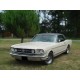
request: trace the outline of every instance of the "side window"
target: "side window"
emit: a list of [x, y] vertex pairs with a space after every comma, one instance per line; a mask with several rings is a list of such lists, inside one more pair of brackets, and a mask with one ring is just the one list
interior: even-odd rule
[[60, 42], [65, 41], [65, 37], [62, 35], [58, 35], [57, 43], [58, 42]]

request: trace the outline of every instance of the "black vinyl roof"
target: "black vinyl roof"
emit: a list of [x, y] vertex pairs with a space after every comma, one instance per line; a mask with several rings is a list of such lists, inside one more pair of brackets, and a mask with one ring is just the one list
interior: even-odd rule
[[36, 34], [39, 35], [63, 35], [59, 33], [39, 33], [41, 34]]

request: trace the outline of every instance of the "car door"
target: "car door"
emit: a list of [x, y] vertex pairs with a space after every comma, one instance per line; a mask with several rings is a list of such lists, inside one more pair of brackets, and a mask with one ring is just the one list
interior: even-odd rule
[[55, 48], [56, 52], [55, 50], [56, 55], [64, 51], [65, 51], [66, 46], [65, 41], [65, 37], [63, 35], [59, 35], [57, 36], [56, 49]]

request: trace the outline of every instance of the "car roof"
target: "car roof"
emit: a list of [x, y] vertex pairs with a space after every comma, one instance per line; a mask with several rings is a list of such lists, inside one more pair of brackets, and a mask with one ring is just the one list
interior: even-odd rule
[[41, 34], [36, 34], [39, 35], [63, 35], [59, 33], [39, 33]]

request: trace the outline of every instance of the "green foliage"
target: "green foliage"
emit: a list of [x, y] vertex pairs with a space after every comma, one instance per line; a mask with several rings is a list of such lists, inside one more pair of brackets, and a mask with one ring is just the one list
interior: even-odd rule
[[0, 25], [2, 22], [2, 13], [0, 13]]
[[[37, 11], [29, 10], [9, 10], [5, 11], [3, 12], [5, 13], [1, 14], [0, 15], [0, 22], [2, 22], [5, 26], [7, 30], [15, 35], [15, 36], [20, 37], [31, 37], [35, 35], [35, 34], [40, 32], [41, 33], [51, 32], [56, 33], [61, 33], [67, 36], [68, 37], [80, 37], [80, 11], [70, 10], [41, 10]], [[43, 20], [41, 24], [40, 24], [41, 26], [39, 27], [39, 19], [41, 19], [41, 15], [43, 12], [43, 17], [42, 15]], [[62, 22], [66, 25], [63, 25], [59, 24], [63, 21], [65, 22]], [[50, 16], [51, 18], [48, 17]], [[3, 17], [1, 16], [3, 15]], [[3, 22], [2, 20], [3, 19]]]
[[12, 32], [15, 36], [20, 37], [24, 37], [25, 36], [29, 37], [30, 36], [35, 36], [33, 35], [39, 32], [39, 20], [38, 16], [35, 11], [31, 10], [32, 11], [26, 10], [6, 10], [8, 11], [4, 11], [3, 17], [3, 21], [5, 26], [8, 31]]
[[[48, 16], [45, 16], [46, 18], [45, 17], [41, 24], [41, 32], [50, 32], [57, 33], [61, 33], [67, 36], [68, 37], [80, 37], [80, 10], [48, 10], [50, 11], [45, 11]], [[46, 14], [42, 11], [44, 15]], [[49, 16], [51, 16], [50, 20], [49, 17]]]
[[23, 29], [19, 27], [17, 29], [18, 36], [21, 37], [19, 36], [24, 37], [25, 35], [24, 29]]
[[72, 36], [79, 37], [80, 37], [80, 10], [74, 11], [76, 10], [71, 10], [73, 11], [69, 11], [69, 16], [68, 14], [69, 18], [68, 19], [69, 23], [69, 27], [72, 31]]

